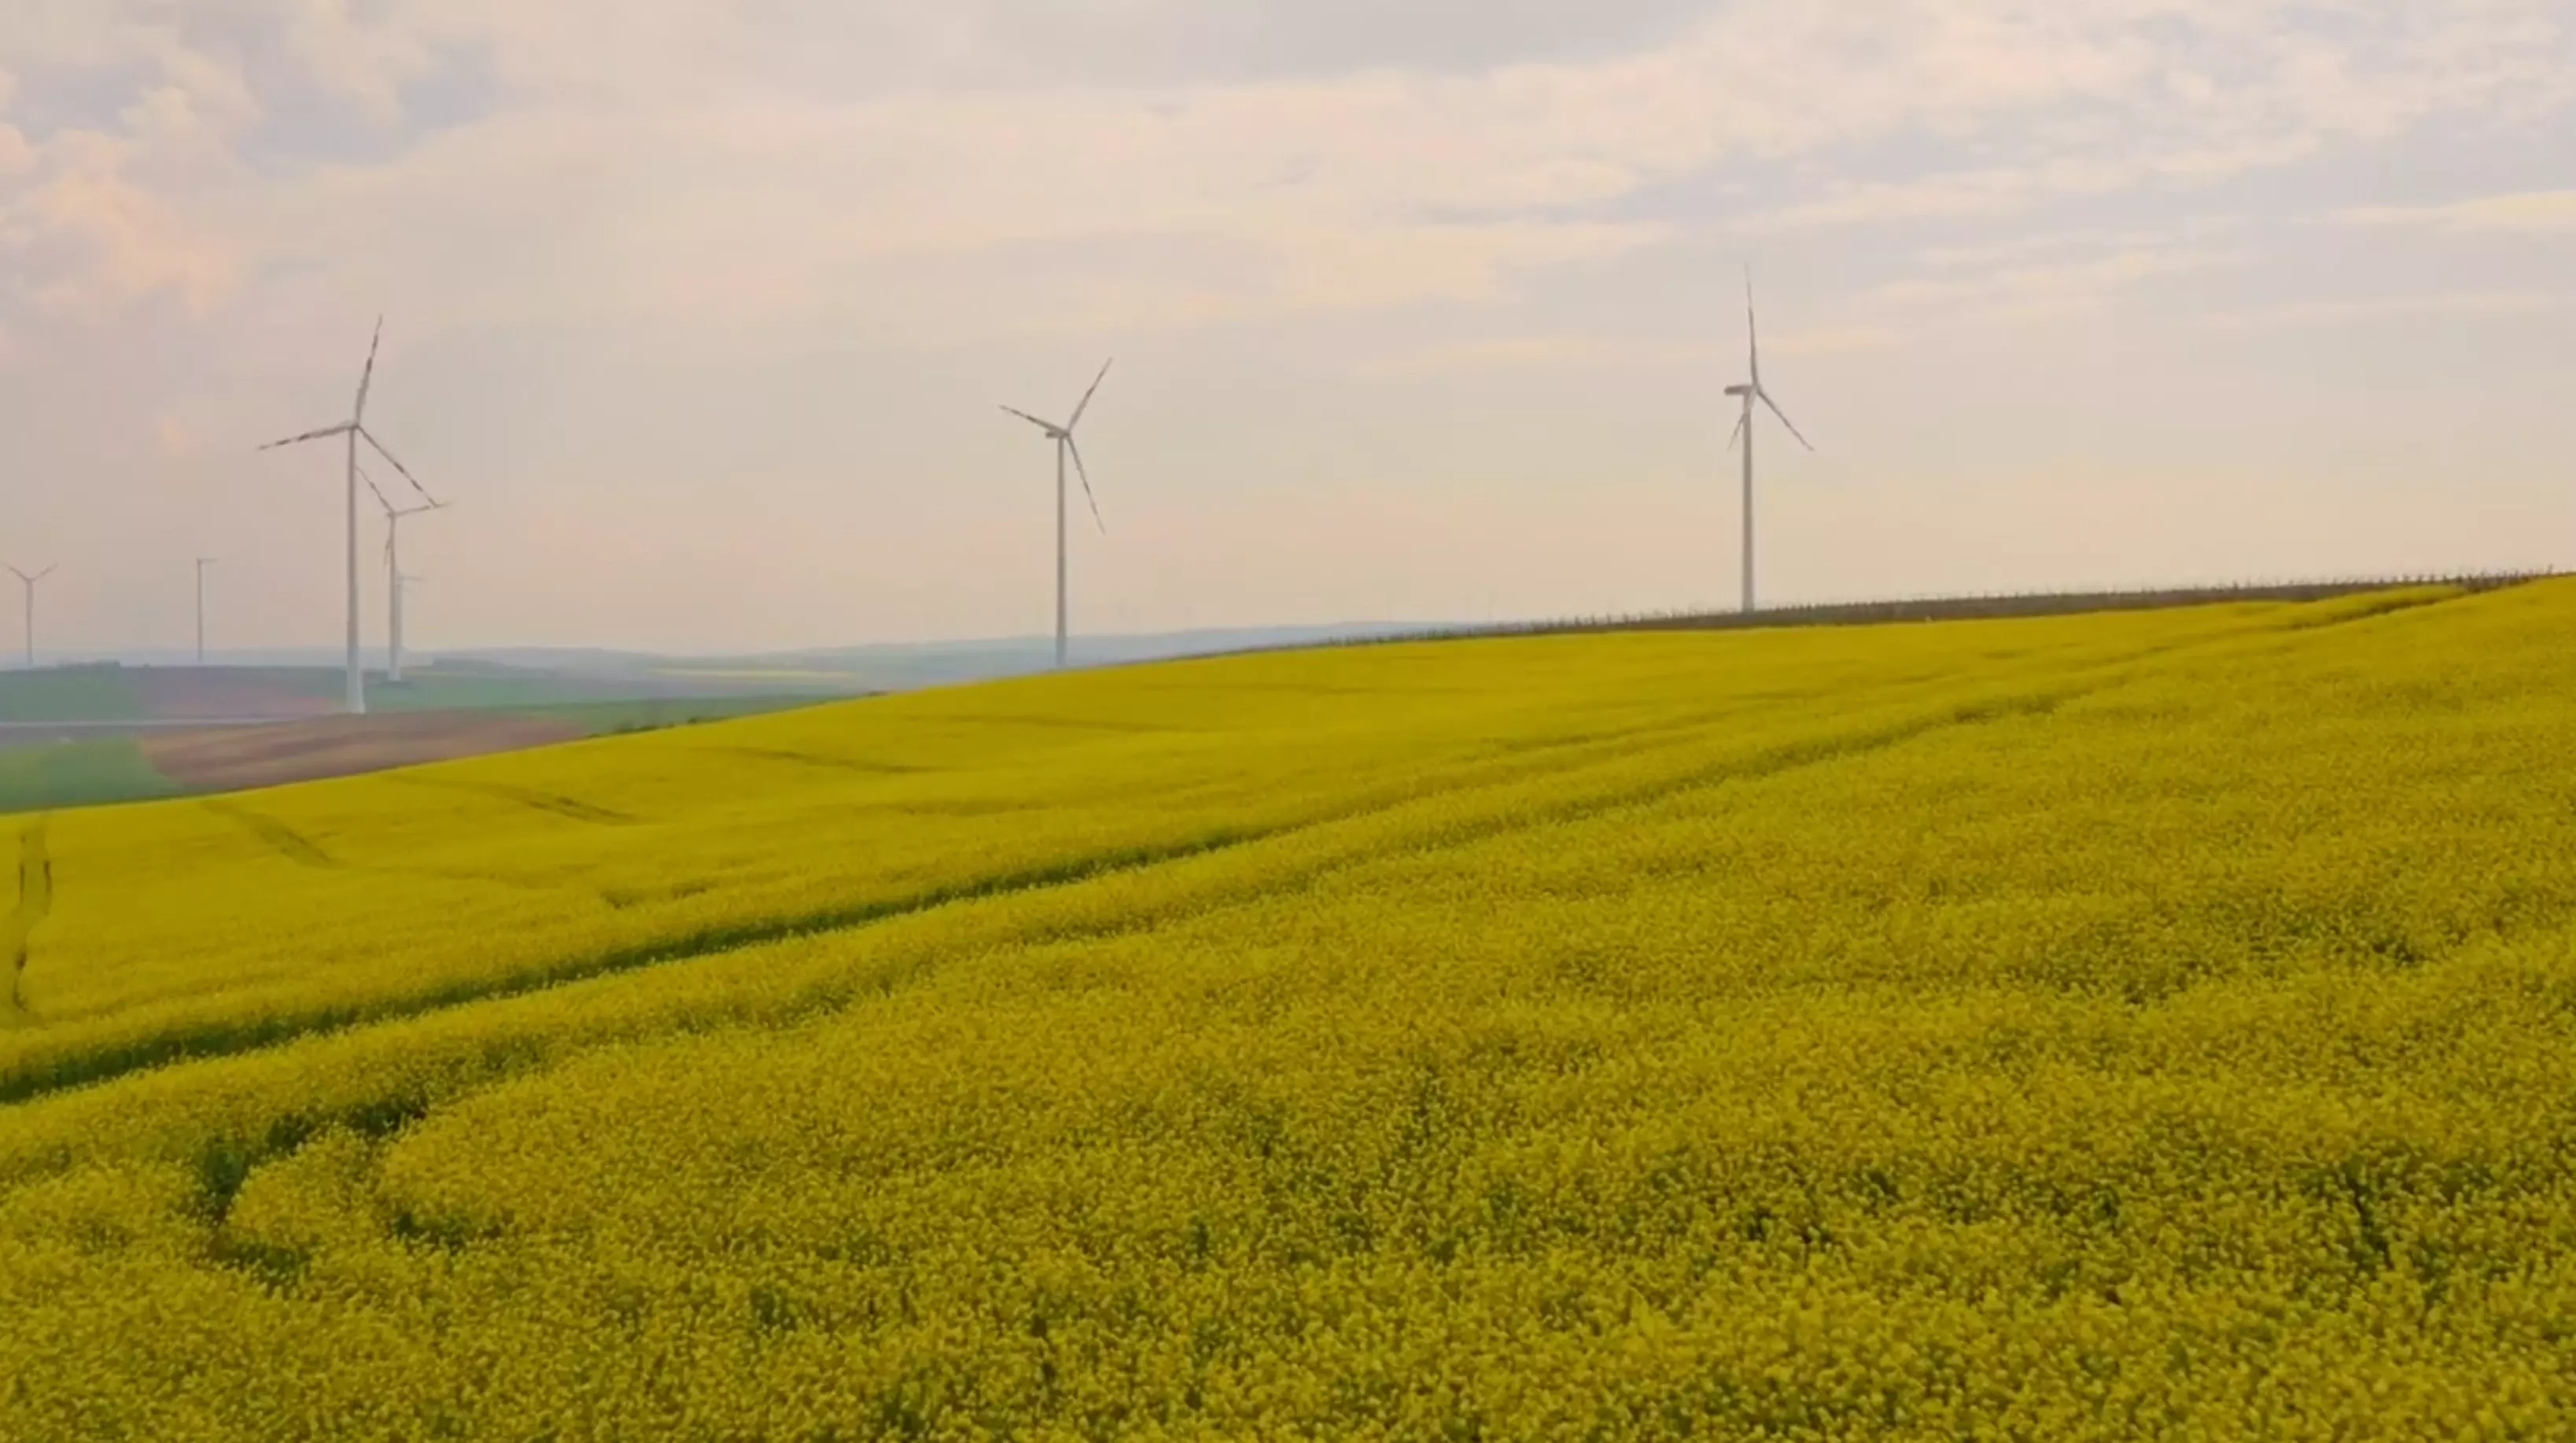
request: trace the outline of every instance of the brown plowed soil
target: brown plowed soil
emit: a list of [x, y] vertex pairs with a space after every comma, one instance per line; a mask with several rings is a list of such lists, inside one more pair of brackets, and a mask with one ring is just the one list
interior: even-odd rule
[[334, 716], [264, 725], [167, 732], [138, 739], [148, 761], [171, 780], [191, 789], [222, 790], [266, 786], [539, 746], [584, 736], [579, 725], [554, 718], [458, 711], [433, 711], [355, 716]]
[[336, 680], [326, 676], [318, 683], [305, 676], [249, 668], [137, 667], [124, 673], [146, 718], [175, 720], [206, 719], [212, 720], [283, 719], [326, 716], [337, 714]]

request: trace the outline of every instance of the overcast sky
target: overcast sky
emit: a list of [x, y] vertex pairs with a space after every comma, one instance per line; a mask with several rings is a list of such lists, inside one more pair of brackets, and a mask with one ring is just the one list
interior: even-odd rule
[[[344, 417], [375, 315], [387, 317], [370, 423], [454, 511], [406, 527], [418, 641], [742, 648], [1038, 632], [1052, 624], [1052, 468], [1045, 438], [995, 407], [1065, 413], [1105, 356], [1118, 358], [1083, 432], [1108, 529], [1073, 534], [1075, 630], [1731, 606], [1739, 546], [1726, 386], [1743, 371], [1742, 263], [1754, 271], [1770, 387], [1818, 451], [1763, 428], [1760, 530], [1765, 600], [2576, 563], [2576, 21], [2567, 0], [314, 0], [8, 0], [0, 6], [0, 560], [63, 566], [44, 594], [47, 645], [87, 651], [185, 642], [192, 557], [214, 554], [218, 643], [331, 643], [341, 600], [339, 460], [326, 445], [253, 455], [256, 443]], [[381, 627], [380, 523], [368, 517], [368, 634]]]

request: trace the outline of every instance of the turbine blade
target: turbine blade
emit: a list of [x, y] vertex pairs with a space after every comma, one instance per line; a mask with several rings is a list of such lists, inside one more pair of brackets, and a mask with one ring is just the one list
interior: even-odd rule
[[1744, 268], [1748, 340], [1748, 365], [1752, 384], [1758, 388], [1760, 383], [1758, 351], [1758, 336], [1749, 263]]
[[1072, 458], [1087, 501], [1094, 516], [1097, 528], [1105, 535], [1105, 522], [1101, 517], [1078, 446], [1068, 434], [1063, 438]]
[[352, 425], [362, 421], [364, 409], [371, 385], [372, 373], [380, 342], [383, 317], [379, 314], [375, 326], [357, 394]]
[[999, 408], [1034, 424], [1052, 436], [1060, 433], [1063, 429], [1050, 422], [1013, 407], [1005, 405]]
[[259, 446], [254, 450], [263, 451], [308, 441], [343, 435], [353, 429], [352, 423], [341, 423], [336, 425], [300, 434]]
[[358, 434], [389, 463], [424, 499], [435, 500], [401, 462], [370, 433], [362, 426], [354, 426]]
[[1726, 450], [1731, 454], [1740, 443], [1746, 427], [1747, 416], [1740, 410], [1736, 425], [1732, 428]]
[[378, 501], [380, 506], [390, 517], [398, 514], [384, 493], [361, 466], [357, 471], [359, 478]]
[[1078, 426], [1080, 420], [1114, 361], [1112, 356], [1103, 366], [1083, 396], [1065, 429], [1069, 431]]
[[1762, 402], [1772, 410], [1775, 415], [1790, 432], [1804, 447], [1812, 452], [1816, 450], [1766, 392], [1756, 392]]

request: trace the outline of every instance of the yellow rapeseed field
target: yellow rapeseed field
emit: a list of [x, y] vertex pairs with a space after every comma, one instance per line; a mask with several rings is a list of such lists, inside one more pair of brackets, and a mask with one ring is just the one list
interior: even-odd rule
[[2576, 584], [1993, 622], [1475, 641], [1223, 658], [952, 689], [235, 797], [11, 819], [21, 894], [1, 933], [14, 987], [0, 1022], [0, 1439], [485, 1439], [2559, 1439], [2576, 1428], [2576, 589]]

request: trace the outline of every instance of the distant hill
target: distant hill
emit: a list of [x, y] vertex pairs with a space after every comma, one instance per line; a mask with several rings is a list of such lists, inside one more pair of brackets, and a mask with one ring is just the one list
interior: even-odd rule
[[[1037, 635], [919, 642], [895, 642], [731, 654], [667, 654], [594, 648], [512, 647], [466, 649], [439, 653], [437, 667], [449, 672], [530, 670], [686, 686], [804, 686], [872, 691], [893, 690], [1036, 673], [1053, 667], [1053, 637]], [[1074, 666], [1116, 665], [1225, 652], [1360, 640], [1448, 629], [1444, 623], [1379, 622], [1186, 630], [1073, 638], [1068, 651]]]
[[[746, 664], [847, 672], [886, 689], [1034, 673], [1053, 667], [1053, 637], [1026, 636], [943, 642], [877, 644], [760, 654], [740, 659]], [[1424, 623], [1345, 623], [1321, 625], [1206, 629], [1124, 635], [1075, 637], [1069, 645], [1069, 661], [1076, 666], [1116, 665], [1236, 651], [1319, 644], [1416, 633], [1435, 627]]]
[[[0, 725], [97, 723], [239, 722], [292, 719], [336, 713], [341, 705], [344, 676], [336, 667], [132, 666], [104, 663], [0, 672]], [[370, 711], [445, 711], [759, 695], [842, 696], [866, 690], [846, 675], [807, 674], [793, 681], [781, 670], [690, 674], [641, 668], [619, 673], [542, 670], [487, 662], [443, 661], [411, 667], [399, 683], [374, 673], [367, 682]]]
[[[664, 653], [610, 648], [529, 646], [464, 648], [429, 653], [411, 669], [425, 678], [553, 676], [581, 686], [614, 679], [623, 695], [673, 695], [790, 687], [835, 692], [886, 690], [1037, 672], [1053, 666], [1052, 636], [1029, 635], [922, 642], [894, 642], [742, 653]], [[1358, 622], [1314, 625], [1202, 629], [1072, 638], [1071, 661], [1078, 666], [1111, 665], [1228, 651], [1356, 640], [1447, 629], [1439, 622]], [[285, 668], [328, 677], [335, 696], [340, 654], [321, 648], [247, 648], [210, 655], [219, 670]], [[158, 670], [189, 670], [194, 657], [169, 652], [134, 652], [52, 671], [86, 670], [109, 662]]]

